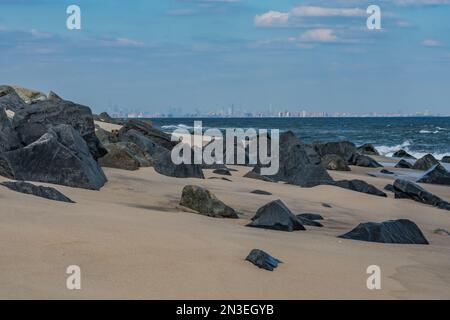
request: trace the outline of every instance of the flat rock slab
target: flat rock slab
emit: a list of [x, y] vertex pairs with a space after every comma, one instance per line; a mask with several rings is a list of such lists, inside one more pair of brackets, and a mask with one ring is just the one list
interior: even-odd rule
[[212, 172], [215, 174], [224, 175], [231, 176], [231, 174], [229, 170], [225, 168], [219, 168], [221, 169], [216, 169]]
[[396, 199], [410, 199], [419, 202], [437, 207], [446, 210], [450, 210], [450, 204], [439, 197], [426, 190], [417, 184], [413, 182], [403, 179], [396, 179], [393, 186]]
[[0, 183], [2, 185], [6, 187], [11, 190], [22, 193], [36, 196], [52, 200], [63, 202], [72, 203], [76, 203], [57, 190], [51, 187], [39, 186], [29, 183], [21, 181], [15, 182], [4, 182]]
[[412, 221], [405, 219], [400, 219], [398, 220], [392, 220], [379, 223], [373, 222], [361, 223], [351, 231], [345, 234], [339, 236], [339, 238], [372, 242], [398, 244], [417, 244], [428, 245], [429, 243], [417, 225]]
[[281, 261], [271, 256], [267, 253], [261, 250], [257, 249], [253, 249], [246, 258], [245, 260], [250, 262], [257, 266], [258, 267], [269, 271], [273, 271], [276, 267], [277, 268], [279, 263], [283, 263]]
[[272, 193], [266, 191], [260, 190], [256, 189], [258, 190], [254, 190], [249, 193], [260, 195], [272, 195]]
[[319, 220], [323, 220], [323, 219], [322, 215], [315, 213], [301, 213], [303, 214], [298, 214], [297, 217], [301, 216], [300, 217], [308, 219], [314, 221]]
[[322, 224], [318, 222], [307, 218], [302, 215], [297, 215], [296, 217], [302, 224], [303, 225], [317, 227], [323, 227], [323, 225]]

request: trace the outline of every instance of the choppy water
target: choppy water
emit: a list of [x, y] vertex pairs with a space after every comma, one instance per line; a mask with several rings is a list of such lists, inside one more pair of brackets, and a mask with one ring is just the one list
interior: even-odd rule
[[381, 154], [389, 156], [398, 149], [403, 149], [418, 158], [428, 153], [432, 154], [438, 159], [450, 154], [450, 117], [415, 117], [413, 118], [200, 118], [196, 119], [190, 118], [174, 118], [152, 119], [154, 125], [168, 132], [180, 127], [189, 129], [193, 128], [194, 120], [202, 120], [204, 128], [217, 128], [221, 129], [234, 128], [278, 129], [282, 131], [291, 130], [305, 142], [349, 140], [358, 145], [365, 143], [372, 143]]

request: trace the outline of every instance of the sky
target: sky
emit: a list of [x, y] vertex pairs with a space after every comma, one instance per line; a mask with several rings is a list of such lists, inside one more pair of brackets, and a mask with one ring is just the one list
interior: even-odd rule
[[[154, 113], [178, 110], [184, 113], [213, 111], [233, 105], [246, 111], [267, 111], [270, 105], [274, 110], [342, 112], [362, 113], [369, 112], [424, 112], [450, 114], [450, 0], [386, 0], [376, 1], [354, 0], [312, 0], [306, 1], [274, 0], [0, 0], [0, 83], [24, 86], [46, 92], [53, 90], [63, 97], [90, 106], [96, 113], [117, 106], [124, 109]], [[81, 30], [68, 30], [66, 8], [73, 3], [81, 8]], [[369, 30], [366, 25], [368, 5], [378, 5], [381, 9], [381, 30]]]

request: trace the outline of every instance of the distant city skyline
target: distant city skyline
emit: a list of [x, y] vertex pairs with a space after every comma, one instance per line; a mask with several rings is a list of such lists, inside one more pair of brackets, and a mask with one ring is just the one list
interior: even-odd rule
[[[377, 114], [397, 114], [399, 109], [403, 115], [428, 114], [448, 114], [450, 109], [450, 0], [382, 0], [376, 1], [354, 0], [197, 0], [133, 1], [45, 0], [0, 0], [0, 52], [1, 84], [14, 84], [46, 92], [53, 90], [63, 97], [89, 106], [97, 113], [106, 110], [125, 114], [198, 115], [241, 116], [276, 115], [280, 112], [299, 112], [358, 115]], [[368, 30], [366, 26], [366, 8], [373, 3], [382, 9], [382, 30]], [[66, 29], [66, 8], [73, 3], [81, 8], [82, 30]]]

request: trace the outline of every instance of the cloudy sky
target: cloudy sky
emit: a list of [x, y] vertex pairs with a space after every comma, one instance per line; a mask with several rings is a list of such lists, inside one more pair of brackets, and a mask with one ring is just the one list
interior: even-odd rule
[[[248, 110], [267, 110], [269, 106], [290, 110], [365, 112], [370, 111], [386, 112], [391, 111], [415, 112], [427, 109], [435, 113], [450, 113], [450, 0], [387, 0], [375, 1], [353, 0], [294, 0], [87, 0], [0, 0], [0, 83], [16, 84], [45, 91], [54, 90], [64, 97], [89, 105], [98, 112], [112, 104], [149, 112], [166, 111], [170, 108], [180, 108], [185, 112], [196, 110], [214, 110], [234, 104]], [[71, 4], [80, 5], [82, 13], [82, 29], [70, 31], [66, 28], [66, 7]], [[382, 12], [382, 30], [368, 30], [366, 26], [366, 10], [369, 4], [380, 5]]]

